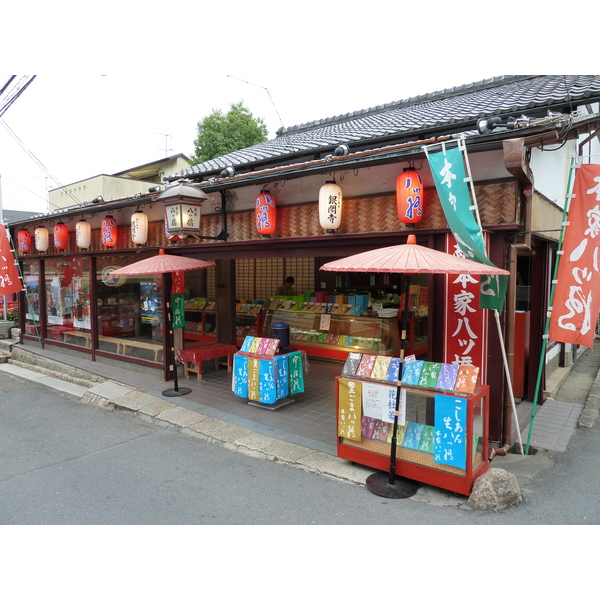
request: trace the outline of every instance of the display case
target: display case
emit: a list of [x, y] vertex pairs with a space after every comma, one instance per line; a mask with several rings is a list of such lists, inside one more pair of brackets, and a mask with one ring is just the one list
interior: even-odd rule
[[186, 340], [215, 342], [216, 338], [216, 317], [215, 302], [204, 298], [194, 298], [187, 301], [184, 306], [185, 321], [184, 334], [184, 339]]
[[[396, 475], [465, 495], [470, 494], [474, 480], [487, 471], [489, 385], [477, 386], [471, 395], [403, 385], [401, 390], [396, 447]], [[389, 473], [393, 418], [397, 385], [341, 375], [336, 379], [337, 455], [347, 460]]]
[[264, 314], [263, 309], [262, 302], [246, 300], [236, 304], [236, 340], [239, 347], [242, 344], [246, 336], [256, 336], [260, 335], [262, 331], [263, 319]]
[[333, 305], [314, 303], [304, 303], [300, 310], [289, 308], [266, 309], [263, 327], [263, 336], [270, 335], [272, 323], [287, 323], [290, 328], [290, 342], [292, 347], [305, 351], [309, 356], [345, 361], [349, 352], [358, 352], [394, 356], [399, 354], [399, 334], [397, 317], [365, 317], [351, 314], [351, 307], [343, 314]]

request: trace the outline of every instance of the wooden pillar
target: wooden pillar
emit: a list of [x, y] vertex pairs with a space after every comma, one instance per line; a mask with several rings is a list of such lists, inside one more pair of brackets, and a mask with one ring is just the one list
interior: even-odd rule
[[220, 259], [216, 261], [216, 307], [217, 329], [217, 342], [228, 344], [236, 344], [236, 313], [235, 315], [236, 301], [235, 268], [235, 261], [227, 259]]

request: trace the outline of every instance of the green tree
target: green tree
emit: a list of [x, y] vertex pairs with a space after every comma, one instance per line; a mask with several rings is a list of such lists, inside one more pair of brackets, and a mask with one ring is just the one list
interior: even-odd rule
[[220, 110], [214, 110], [197, 124], [197, 137], [194, 142], [195, 151], [189, 162], [193, 165], [221, 156], [231, 152], [263, 142], [267, 140], [267, 127], [263, 119], [254, 117], [241, 101], [237, 103], [232, 103], [229, 111], [225, 114]]

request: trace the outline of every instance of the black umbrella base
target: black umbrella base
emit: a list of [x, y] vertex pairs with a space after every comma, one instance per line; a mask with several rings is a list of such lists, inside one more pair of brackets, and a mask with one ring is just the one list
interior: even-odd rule
[[162, 395], [168, 397], [176, 397], [185, 395], [190, 394], [192, 390], [189, 388], [182, 387], [177, 390], [173, 389], [169, 389], [162, 392]]
[[391, 485], [389, 479], [389, 473], [378, 472], [369, 476], [366, 481], [366, 486], [369, 491], [377, 495], [388, 498], [393, 499], [407, 498], [412, 496], [418, 491], [420, 484], [411, 480], [395, 476], [394, 481]]

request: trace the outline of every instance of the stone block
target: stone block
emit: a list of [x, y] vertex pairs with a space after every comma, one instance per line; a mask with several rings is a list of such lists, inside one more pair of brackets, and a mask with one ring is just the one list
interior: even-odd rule
[[503, 469], [497, 468], [492, 468], [474, 481], [473, 488], [469, 497], [468, 504], [473, 510], [489, 510], [498, 512], [512, 505], [520, 503], [523, 500], [516, 476]]

